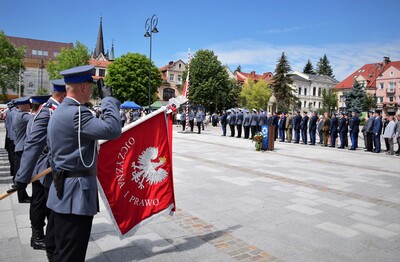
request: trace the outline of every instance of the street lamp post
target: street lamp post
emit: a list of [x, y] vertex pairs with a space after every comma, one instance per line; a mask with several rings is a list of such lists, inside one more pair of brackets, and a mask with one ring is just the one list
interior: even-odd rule
[[148, 108], [149, 108], [149, 112], [151, 112], [151, 76], [152, 56], [152, 37], [153, 33], [157, 33], [159, 32], [156, 26], [157, 26], [158, 22], [158, 18], [157, 15], [154, 14], [151, 18], [147, 18], [146, 22], [145, 23], [145, 29], [146, 33], [145, 33], [144, 37], [149, 37], [150, 39], [150, 53], [149, 76], [148, 98], [149, 103]]

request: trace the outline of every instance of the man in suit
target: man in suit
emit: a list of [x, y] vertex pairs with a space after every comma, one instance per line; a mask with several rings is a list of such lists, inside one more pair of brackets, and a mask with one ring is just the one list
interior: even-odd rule
[[235, 132], [236, 118], [236, 111], [233, 109], [232, 108], [229, 120], [229, 125], [231, 133], [230, 137], [234, 137], [235, 136]]
[[299, 144], [300, 138], [300, 133], [302, 117], [300, 115], [300, 111], [296, 111], [295, 114], [296, 114], [293, 119], [293, 126], [295, 134], [295, 142], [293, 143]]
[[337, 114], [333, 112], [330, 124], [330, 130], [329, 128], [331, 142], [329, 147], [336, 147], [336, 142], [338, 131], [338, 122]]
[[281, 112], [279, 124], [278, 127], [278, 129], [280, 133], [279, 138], [280, 136], [280, 142], [285, 142], [285, 135], [286, 121], [287, 121], [284, 111], [282, 114]]
[[327, 147], [328, 145], [328, 138], [330, 133], [331, 119], [329, 117], [327, 112], [324, 113], [324, 118], [322, 124], [323, 142], [323, 144], [321, 146]]
[[317, 112], [313, 112], [312, 116], [310, 120], [309, 125], [310, 140], [310, 145], [315, 145], [316, 139], [317, 119], [318, 121]]
[[112, 88], [103, 85], [102, 79], [98, 80], [98, 86], [102, 109], [102, 118], [95, 118], [88, 108], [82, 105], [90, 100], [92, 89], [94, 66], [87, 65], [65, 70], [59, 73], [65, 78], [67, 96], [54, 112], [49, 120], [47, 140], [51, 157], [51, 165], [53, 172], [53, 182], [50, 187], [47, 207], [51, 209], [54, 215], [55, 239], [56, 247], [54, 261], [84, 261], [89, 240], [93, 217], [98, 212], [97, 171], [97, 148], [99, 139], [109, 140], [118, 138], [121, 134], [121, 126], [119, 114], [120, 102], [112, 97]]
[[[24, 145], [24, 151], [21, 160], [21, 165], [17, 173], [13, 189], [18, 190], [25, 188], [30, 181], [31, 177], [43, 171], [49, 167], [49, 159], [47, 143], [47, 128], [50, 117], [54, 111], [64, 98], [66, 93], [65, 84], [63, 80], [52, 80], [53, 88], [53, 92], [51, 97], [41, 105], [37, 113], [31, 120], [30, 128], [28, 122], [27, 138]], [[32, 200], [30, 206], [30, 216], [32, 232], [31, 245], [34, 249], [45, 249], [48, 257], [51, 262], [55, 248], [54, 231], [54, 222], [50, 210], [46, 206], [49, 188], [52, 181], [52, 175], [47, 175], [39, 181], [32, 182]], [[46, 217], [48, 221], [46, 228], [46, 238], [44, 235], [43, 229]], [[32, 102], [36, 100], [42, 98], [36, 97], [32, 97]]]
[[373, 150], [373, 128], [375, 117], [374, 119], [373, 113], [374, 113], [373, 111], [369, 111], [368, 114], [369, 116], [367, 122], [365, 126], [366, 138], [366, 151], [372, 152]]
[[338, 149], [344, 149], [346, 145], [346, 140], [345, 142], [347, 131], [347, 121], [345, 117], [345, 113], [343, 112], [341, 112], [340, 115], [339, 126], [338, 126], [340, 141], [340, 147], [339, 145]]
[[358, 139], [359, 127], [360, 121], [355, 111], [353, 111], [352, 114], [352, 118], [350, 119], [349, 126], [350, 137], [352, 145], [351, 146], [349, 149], [350, 150], [356, 150], [358, 146]]
[[303, 117], [300, 124], [301, 128], [301, 132], [302, 140], [304, 145], [307, 145], [307, 134], [308, 124], [309, 118], [306, 111], [303, 112]]
[[244, 116], [241, 108], [238, 108], [238, 113], [236, 117], [236, 121], [237, 135], [236, 137], [239, 138], [241, 138], [242, 130], [243, 120]]
[[373, 135], [374, 143], [375, 147], [373, 152], [376, 153], [380, 153], [381, 149], [381, 142], [380, 142], [382, 131], [383, 125], [381, 117], [379, 112], [375, 112], [375, 117], [373, 125]]
[[292, 139], [292, 133], [293, 123], [293, 119], [291, 113], [288, 113], [287, 111], [286, 116], [286, 123], [285, 127], [286, 131], [287, 143], [291, 143]]

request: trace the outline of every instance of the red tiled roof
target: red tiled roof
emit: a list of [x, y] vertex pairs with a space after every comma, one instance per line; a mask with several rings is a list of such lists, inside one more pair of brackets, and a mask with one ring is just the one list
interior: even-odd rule
[[247, 79], [251, 79], [255, 81], [256, 82], [261, 79], [266, 80], [264, 81], [270, 82], [272, 81], [273, 75], [271, 72], [266, 72], [261, 75], [255, 73], [255, 71], [253, 71], [249, 73], [241, 72], [236, 72], [238, 82], [243, 82], [247, 80]]
[[94, 59], [90, 59], [89, 62], [89, 64], [94, 66], [97, 67], [101, 67], [106, 68], [111, 64], [113, 63], [110, 61], [101, 61]]
[[[55, 57], [54, 54], [60, 53], [62, 48], [73, 48], [73, 43], [66, 43], [49, 41], [24, 38], [8, 36], [5, 37], [17, 47], [26, 47], [25, 58], [38, 58], [46, 60], [51, 59], [52, 61]], [[48, 56], [42, 55], [33, 55], [31, 50], [43, 51], [48, 51]]]
[[336, 85], [335, 89], [351, 89], [354, 83], [354, 78], [361, 76], [365, 79], [368, 80], [367, 83], [367, 88], [375, 88], [376, 86], [376, 79], [385, 71], [392, 66], [397, 67], [400, 71], [400, 61], [395, 61], [393, 62], [389, 62], [385, 64], [383, 63], [378, 63], [366, 64], [360, 68], [358, 69], [345, 79]]

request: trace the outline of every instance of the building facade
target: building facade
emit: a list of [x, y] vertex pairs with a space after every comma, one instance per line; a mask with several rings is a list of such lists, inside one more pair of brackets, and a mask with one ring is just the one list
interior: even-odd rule
[[39, 90], [50, 93], [51, 87], [49, 79], [49, 75], [46, 68], [49, 61], [55, 60], [56, 56], [60, 53], [62, 48], [73, 48], [73, 43], [66, 43], [42, 40], [23, 38], [20, 37], [6, 36], [9, 41], [17, 47], [25, 47], [25, 53], [23, 63], [25, 70], [23, 72], [21, 66], [21, 84], [24, 87], [23, 94], [21, 90], [14, 91], [10, 90], [8, 92], [8, 99], [13, 99], [22, 95], [31, 96], [36, 95]]
[[170, 61], [167, 65], [160, 68], [161, 73], [163, 81], [161, 85], [158, 89], [158, 93], [159, 99], [163, 101], [167, 101], [171, 98], [180, 95], [181, 90], [184, 82], [183, 75], [186, 70], [186, 65], [181, 59], [176, 61]]
[[337, 80], [328, 76], [320, 75], [307, 74], [295, 71], [291, 73], [293, 82], [292, 86], [295, 94], [298, 98], [300, 107], [299, 110], [308, 112], [312, 111], [316, 111], [323, 108], [322, 94], [325, 89], [327, 91], [334, 88], [338, 84]]
[[235, 73], [237, 81], [240, 84], [244, 84], [248, 79], [252, 79], [255, 82], [259, 81], [260, 79], [264, 80], [269, 83], [273, 82], [272, 81], [273, 76], [272, 72], [265, 72], [261, 75], [256, 73], [255, 71], [251, 71], [250, 73], [236, 71]]
[[390, 115], [400, 114], [400, 61], [395, 62], [391, 62], [387, 67], [382, 73], [382, 74], [377, 77], [376, 82], [376, 92], [377, 104], [382, 106], [381, 107], [383, 117]]

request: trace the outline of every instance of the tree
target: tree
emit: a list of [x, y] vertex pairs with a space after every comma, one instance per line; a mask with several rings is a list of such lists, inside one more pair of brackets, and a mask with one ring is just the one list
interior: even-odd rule
[[324, 55], [321, 59], [320, 57], [318, 64], [317, 62], [317, 69], [316, 71], [318, 75], [325, 75], [334, 78], [333, 71], [330, 65], [330, 63], [325, 53]]
[[64, 70], [74, 67], [85, 65], [88, 65], [90, 56], [88, 48], [77, 40], [74, 48], [62, 48], [60, 53], [59, 53], [54, 61], [50, 61], [47, 66], [47, 70], [49, 74], [49, 78], [53, 80], [63, 78], [59, 73]]
[[229, 109], [227, 108], [237, 107], [239, 103], [240, 93], [242, 89], [241, 85], [238, 84], [236, 80], [237, 79], [230, 79], [228, 82], [228, 91], [226, 95], [224, 92], [223, 96], [226, 97], [223, 99], [222, 108]]
[[264, 80], [260, 80], [255, 83], [251, 78], [244, 83], [240, 94], [241, 102], [241, 106], [249, 108], [267, 108], [269, 100], [272, 94], [272, 90], [270, 87], [269, 83]]
[[346, 99], [345, 102], [347, 110], [359, 114], [363, 111], [364, 103], [366, 93], [365, 92], [364, 86], [357, 81], [355, 79], [352, 87], [350, 91], [345, 95]]
[[369, 93], [365, 93], [363, 109], [363, 111], [367, 111], [373, 109], [375, 109], [377, 106], [377, 101], [376, 96]]
[[[150, 60], [144, 55], [137, 53], [128, 53], [114, 60], [114, 62], [108, 66], [108, 72], [105, 78], [106, 84], [112, 87], [115, 98], [121, 101], [134, 101], [138, 104], [143, 106], [149, 104], [149, 70]], [[162, 82], [161, 71], [156, 67], [152, 60], [151, 67], [150, 101], [151, 104], [155, 99], [155, 94]]]
[[11, 89], [16, 92], [18, 86], [20, 75], [24, 69], [23, 61], [25, 50], [26, 49], [21, 47], [17, 48], [7, 39], [3, 31], [0, 31], [0, 84], [1, 92], [3, 100], [7, 100], [7, 90]]
[[232, 91], [232, 89], [229, 85], [229, 76], [224, 67], [212, 50], [198, 50], [195, 54], [190, 64], [189, 94], [189, 98], [193, 104], [202, 105], [208, 110], [222, 110], [228, 103], [228, 97]]
[[310, 74], [315, 74], [313, 66], [310, 60], [309, 58], [303, 70], [303, 73]]
[[277, 109], [280, 111], [288, 111], [295, 106], [296, 97], [293, 92], [293, 89], [291, 85], [293, 81], [288, 73], [292, 70], [287, 59], [284, 52], [283, 52], [277, 64], [272, 81], [273, 85], [273, 91], [277, 101]]
[[337, 109], [337, 97], [335, 93], [334, 93], [332, 89], [328, 89], [328, 92], [325, 88], [322, 92], [322, 102], [324, 111], [326, 111], [330, 114]]

